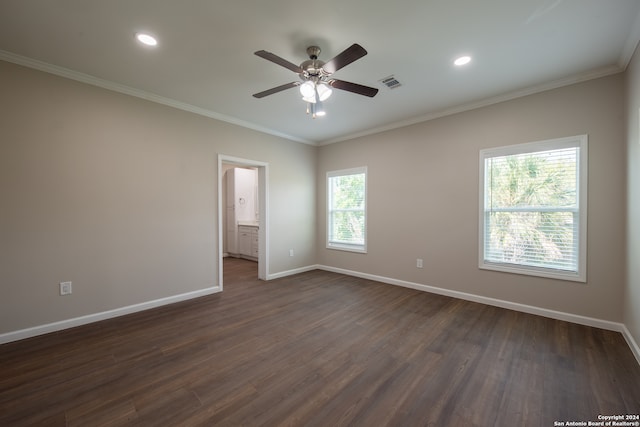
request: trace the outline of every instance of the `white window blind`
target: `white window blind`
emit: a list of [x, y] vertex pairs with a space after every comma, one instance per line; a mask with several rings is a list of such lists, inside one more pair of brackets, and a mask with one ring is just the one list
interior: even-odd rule
[[327, 248], [338, 249], [360, 252], [366, 252], [366, 167], [327, 172]]
[[481, 204], [480, 267], [506, 271], [573, 280], [585, 281], [586, 227], [586, 135], [481, 151]]

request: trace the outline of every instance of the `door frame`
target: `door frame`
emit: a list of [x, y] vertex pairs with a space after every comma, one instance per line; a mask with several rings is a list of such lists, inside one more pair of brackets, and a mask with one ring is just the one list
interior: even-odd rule
[[223, 288], [223, 235], [224, 237], [223, 208], [224, 204], [222, 198], [223, 172], [222, 163], [240, 166], [245, 166], [255, 167], [258, 171], [258, 179], [259, 227], [258, 234], [259, 238], [258, 269], [258, 278], [262, 280], [267, 280], [268, 276], [269, 244], [269, 224], [269, 201], [268, 192], [269, 164], [265, 162], [231, 156], [222, 154], [218, 154], [218, 280], [221, 291]]

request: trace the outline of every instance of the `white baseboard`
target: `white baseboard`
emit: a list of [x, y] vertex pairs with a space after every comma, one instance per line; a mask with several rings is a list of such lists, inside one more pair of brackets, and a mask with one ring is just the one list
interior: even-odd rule
[[292, 275], [306, 272], [318, 269], [321, 269], [321, 267], [317, 265], [309, 265], [311, 266], [300, 267], [300, 268], [284, 271], [267, 275], [267, 280], [270, 280], [284, 277]]
[[51, 323], [21, 330], [0, 334], [0, 344], [16, 341], [77, 326], [117, 317], [157, 307], [216, 293], [221, 291], [220, 285], [209, 288], [155, 300], [97, 313]]
[[626, 328], [624, 324], [573, 314], [548, 309], [487, 297], [442, 288], [411, 282], [380, 276], [327, 266], [322, 265], [317, 268], [324, 270], [372, 280], [380, 282], [414, 289], [460, 299], [508, 309], [574, 323], [624, 333], [626, 341], [634, 342], [628, 330], [625, 335]]
[[623, 328], [622, 334], [627, 342], [631, 350], [639, 364], [640, 364], [640, 347], [633, 337], [632, 335], [626, 326], [627, 325], [623, 325], [622, 324]]
[[[321, 265], [312, 265], [267, 275], [267, 280], [280, 278], [319, 269], [394, 285], [489, 305], [546, 317], [618, 332], [622, 334], [639, 364], [640, 364], [640, 347], [624, 324], [522, 304], [416, 283], [344, 269]], [[7, 333], [0, 335], [0, 344], [19, 340], [124, 315], [194, 298], [219, 292], [223, 289], [219, 286], [147, 302], [89, 315]]]

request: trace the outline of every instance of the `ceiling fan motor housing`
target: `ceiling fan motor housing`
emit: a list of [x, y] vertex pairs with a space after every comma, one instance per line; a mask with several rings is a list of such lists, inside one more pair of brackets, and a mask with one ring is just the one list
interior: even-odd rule
[[319, 80], [323, 77], [327, 75], [322, 68], [325, 64], [325, 62], [317, 59], [321, 51], [319, 47], [315, 46], [311, 46], [307, 48], [307, 53], [310, 59], [305, 61], [300, 64], [300, 68], [304, 71], [300, 75], [301, 79], [306, 80], [313, 80], [317, 82]]

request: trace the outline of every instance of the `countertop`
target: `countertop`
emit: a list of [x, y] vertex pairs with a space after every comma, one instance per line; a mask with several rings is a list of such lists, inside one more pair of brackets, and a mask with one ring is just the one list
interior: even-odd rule
[[255, 227], [259, 227], [259, 223], [256, 221], [238, 221], [238, 226], [246, 226]]

